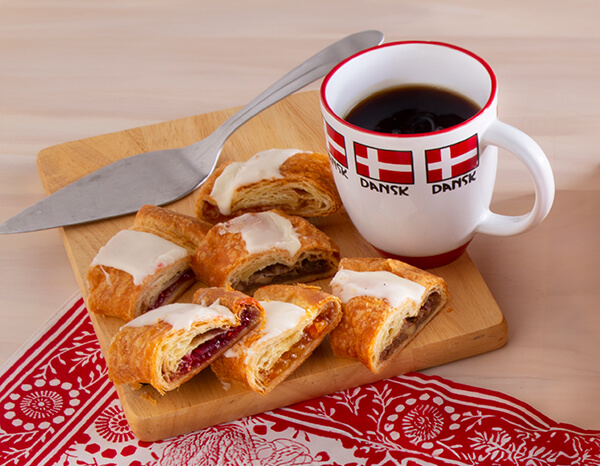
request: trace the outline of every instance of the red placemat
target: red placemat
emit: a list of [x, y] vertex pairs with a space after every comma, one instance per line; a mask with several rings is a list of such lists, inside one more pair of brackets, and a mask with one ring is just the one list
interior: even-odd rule
[[159, 442], [140, 442], [131, 433], [114, 389], [106, 374], [106, 367], [82, 298], [78, 297], [64, 306], [49, 323], [4, 366], [0, 374], [0, 465], [213, 465], [220, 464], [281, 466], [290, 465], [513, 465], [533, 466], [554, 465], [600, 465], [600, 431], [591, 431], [555, 422], [526, 404], [504, 394], [459, 384], [434, 376], [412, 373], [224, 424]]

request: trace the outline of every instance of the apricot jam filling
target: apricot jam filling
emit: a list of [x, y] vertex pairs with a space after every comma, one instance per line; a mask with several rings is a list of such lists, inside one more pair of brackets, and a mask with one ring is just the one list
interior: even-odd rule
[[312, 323], [305, 328], [299, 341], [294, 344], [289, 350], [282, 354], [276, 363], [271, 367], [260, 372], [261, 378], [268, 384], [290, 368], [301, 358], [310, 347], [314, 340], [321, 336], [330, 325], [333, 319], [333, 307], [329, 306], [314, 319]]

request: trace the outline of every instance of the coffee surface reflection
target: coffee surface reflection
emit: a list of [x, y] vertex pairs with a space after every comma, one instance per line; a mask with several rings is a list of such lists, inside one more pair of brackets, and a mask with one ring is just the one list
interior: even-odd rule
[[404, 85], [396, 87], [385, 89], [371, 95], [353, 107], [344, 119], [354, 125], [375, 132], [391, 134], [412, 134], [429, 133], [442, 130], [459, 124], [475, 115], [481, 108], [468, 98], [449, 90], [426, 85]]

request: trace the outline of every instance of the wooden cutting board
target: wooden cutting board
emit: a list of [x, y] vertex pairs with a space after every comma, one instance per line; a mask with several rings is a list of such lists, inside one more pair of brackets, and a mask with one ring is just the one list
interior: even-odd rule
[[[327, 339], [297, 371], [268, 395], [262, 396], [236, 385], [225, 389], [208, 368], [176, 391], [160, 396], [151, 386], [132, 391], [128, 386], [116, 387], [132, 431], [142, 440], [151, 441], [170, 437], [393, 376], [442, 364], [499, 348], [507, 341], [507, 327], [503, 315], [481, 276], [468, 255], [464, 254], [460, 259], [449, 265], [431, 270], [448, 281], [452, 301], [382, 373], [374, 374], [355, 361], [336, 357], [332, 352]], [[221, 111], [74, 141], [45, 149], [38, 155], [38, 167], [47, 192], [52, 193], [69, 183], [115, 160], [142, 152], [188, 145], [208, 135], [236, 109]], [[254, 118], [232, 136], [223, 150], [220, 161], [245, 160], [257, 152], [272, 148], [295, 148], [323, 152], [325, 148], [317, 91], [310, 91], [293, 95]], [[83, 296], [87, 297], [85, 278], [88, 266], [100, 247], [118, 231], [133, 225], [133, 214], [125, 217], [61, 229], [64, 243]], [[375, 257], [379, 255], [355, 230], [344, 211], [313, 222], [337, 243], [344, 257]], [[90, 314], [102, 349], [105, 353], [122, 320]], [[171, 209], [192, 215], [195, 198], [193, 194], [171, 205]], [[328, 280], [316, 282], [329, 292]], [[190, 300], [193, 289], [181, 299]]]

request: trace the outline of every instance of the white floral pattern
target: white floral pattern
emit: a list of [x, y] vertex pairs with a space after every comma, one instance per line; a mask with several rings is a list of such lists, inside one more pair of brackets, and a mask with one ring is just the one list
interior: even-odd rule
[[417, 405], [403, 416], [401, 427], [404, 434], [412, 443], [419, 445], [436, 439], [441, 434], [444, 424], [444, 417], [441, 411], [436, 406], [428, 405]]
[[457, 384], [440, 378], [415, 373], [390, 379], [163, 441], [150, 443], [137, 440], [130, 430], [113, 386], [107, 381], [105, 364], [81, 298], [61, 312], [40, 337], [34, 341], [0, 373], [0, 465], [116, 465], [145, 466], [239, 464], [255, 466], [310, 465], [437, 465], [600, 466], [600, 431], [587, 431], [553, 421], [518, 400], [498, 393]]
[[122, 410], [117, 406], [110, 406], [101, 413], [99, 415], [94, 423], [95, 430], [102, 438], [109, 442], [116, 443], [121, 443], [127, 441], [133, 440], [134, 436], [130, 429], [126, 418]]

